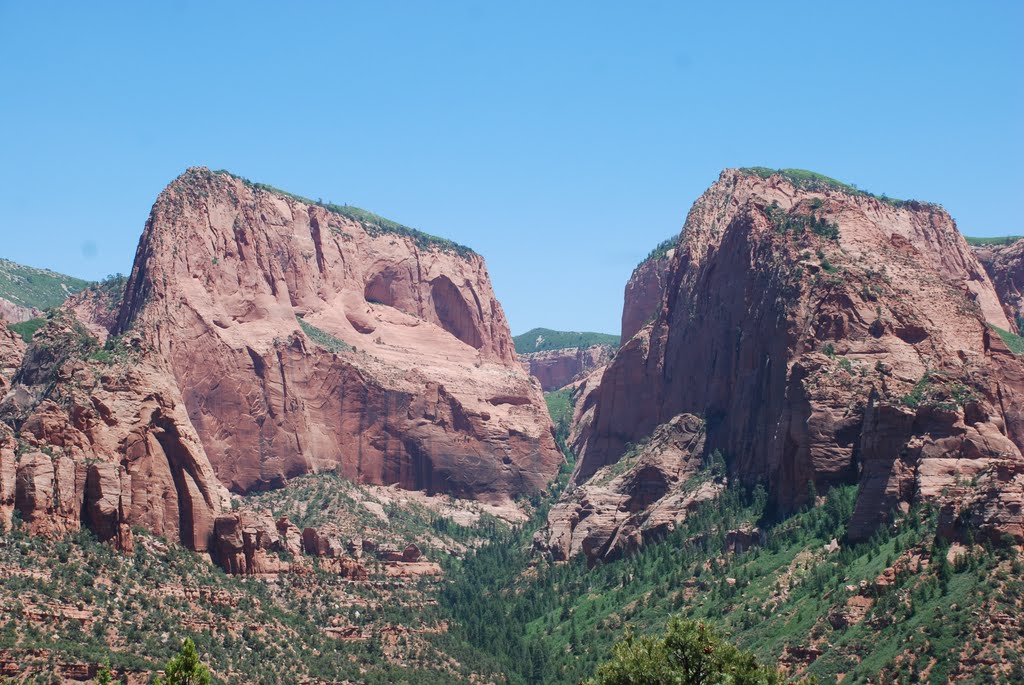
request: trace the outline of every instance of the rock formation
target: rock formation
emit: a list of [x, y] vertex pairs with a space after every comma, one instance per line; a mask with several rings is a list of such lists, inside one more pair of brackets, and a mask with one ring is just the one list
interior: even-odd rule
[[580, 455], [572, 481], [578, 488], [671, 418], [687, 413], [702, 416], [707, 422], [706, 450], [718, 449], [728, 458], [730, 474], [749, 486], [761, 482], [782, 511], [805, 504], [811, 483], [821, 493], [833, 484], [860, 482], [861, 488], [850, 536], [866, 537], [897, 506], [926, 497], [939, 500], [949, 517], [972, 518], [986, 534], [1022, 537], [1020, 492], [1024, 419], [1021, 414], [1022, 365], [988, 326], [1010, 327], [987, 275], [944, 210], [931, 204], [887, 202], [834, 183], [730, 169], [693, 205], [672, 260], [659, 314], [621, 347], [593, 394], [590, 425], [579, 434]]
[[228, 571], [269, 574], [288, 568], [281, 556], [294, 552], [305, 538], [295, 528], [257, 512], [225, 513], [228, 487], [240, 492], [280, 485], [293, 475], [330, 469], [354, 480], [500, 502], [544, 489], [561, 462], [541, 392], [519, 366], [502, 310], [494, 297], [482, 258], [467, 249], [350, 208], [318, 206], [222, 173], [192, 168], [160, 194], [141, 239], [130, 281], [111, 279], [69, 298], [28, 346], [0, 325], [0, 521], [7, 528], [16, 510], [30, 532], [57, 536], [86, 526], [123, 548], [131, 548], [131, 526], [140, 525], [196, 550], [208, 550]]
[[[0, 438], [0, 459], [0, 502], [9, 502], [9, 474], [14, 463], [15, 505], [29, 533], [59, 535], [88, 526], [103, 540], [113, 540], [120, 548], [131, 548], [131, 526], [138, 524], [196, 550], [206, 550], [213, 532], [214, 519], [226, 497], [190, 424], [179, 393], [140, 338], [125, 338], [116, 349], [102, 350], [70, 312], [57, 312], [35, 336], [0, 408], [6, 433], [15, 428], [20, 445], [11, 438]], [[10, 525], [10, 507], [4, 507], [3, 525]], [[14, 460], [12, 447], [24, 452]]]
[[221, 482], [237, 492], [280, 485], [294, 475], [330, 469], [358, 481], [497, 501], [543, 489], [560, 463], [542, 396], [519, 367], [504, 314], [494, 296], [482, 257], [466, 249], [349, 208], [319, 206], [222, 173], [191, 168], [160, 194], [146, 225], [118, 319], [118, 333], [135, 330], [153, 343], [180, 388], [188, 414]]
[[621, 341], [625, 343], [648, 322], [656, 316], [663, 302], [663, 297], [669, 274], [669, 268], [675, 252], [675, 240], [670, 240], [658, 246], [647, 259], [635, 268], [625, 287], [621, 326]]
[[700, 477], [699, 472], [704, 453], [705, 428], [702, 420], [694, 415], [683, 414], [658, 427], [648, 441], [637, 447], [615, 464], [603, 467], [590, 479], [567, 493], [550, 511], [547, 529], [536, 533], [534, 547], [546, 552], [555, 560], [564, 560], [582, 552], [590, 561], [609, 561], [635, 550], [645, 541], [662, 537], [694, 506], [716, 496], [724, 486], [710, 477]]
[[14, 375], [21, 363], [26, 346], [21, 337], [14, 332], [6, 328], [4, 321], [0, 320], [0, 398], [4, 397]]
[[546, 392], [560, 389], [585, 376], [608, 363], [614, 351], [609, 345], [594, 345], [583, 348], [578, 347], [522, 354], [518, 356], [525, 370], [540, 382], [542, 390]]
[[974, 247], [974, 252], [985, 268], [993, 284], [1002, 304], [1007, 317], [1018, 333], [1024, 334], [1021, 328], [1024, 317], [1024, 261], [1024, 238], [1007, 245], [990, 245]]
[[227, 572], [240, 575], [259, 575], [286, 572], [292, 567], [286, 558], [299, 554], [300, 550], [294, 548], [295, 535], [286, 524], [281, 528], [269, 512], [241, 512], [224, 514], [216, 518], [214, 529], [214, 544], [211, 555]]
[[27, 321], [31, 319], [41, 317], [43, 314], [40, 310], [33, 307], [21, 306], [4, 298], [0, 298], [0, 320], [12, 323], [19, 323]]

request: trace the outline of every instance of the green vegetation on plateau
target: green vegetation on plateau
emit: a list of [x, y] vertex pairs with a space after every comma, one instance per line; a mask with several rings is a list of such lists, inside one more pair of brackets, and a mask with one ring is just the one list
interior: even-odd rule
[[965, 240], [972, 246], [996, 246], [1009, 245], [1023, 238], [1024, 236], [1010, 236], [988, 237], [977, 237], [965, 236]]
[[398, 223], [357, 207], [345, 204], [341, 205], [312, 199], [285, 191], [270, 185], [253, 181], [225, 170], [216, 170], [212, 173], [226, 175], [240, 180], [250, 187], [290, 198], [301, 203], [319, 206], [330, 212], [360, 223], [371, 235], [392, 234], [411, 238], [420, 249], [436, 249], [441, 251], [454, 253], [465, 257], [476, 253], [470, 248], [457, 243]]
[[330, 352], [337, 353], [354, 350], [350, 345], [323, 330], [308, 323], [303, 318], [296, 316], [302, 330], [311, 341], [318, 346]]
[[600, 345], [607, 345], [613, 347], [619, 347], [619, 336], [604, 333], [560, 331], [543, 328], [535, 328], [513, 338], [516, 351], [521, 354], [528, 353]]
[[908, 204], [915, 201], [894, 199], [885, 194], [877, 195], [846, 183], [819, 173], [801, 169], [773, 169], [765, 167], [747, 167], [738, 170], [743, 173], [756, 175], [766, 179], [774, 175], [780, 175], [798, 188], [812, 191], [829, 189], [839, 191], [850, 195], [872, 197], [897, 207]]
[[71, 294], [81, 291], [91, 284], [88, 281], [58, 273], [47, 269], [40, 269], [26, 266], [4, 259], [0, 259], [0, 297], [20, 306], [43, 310], [58, 306]]

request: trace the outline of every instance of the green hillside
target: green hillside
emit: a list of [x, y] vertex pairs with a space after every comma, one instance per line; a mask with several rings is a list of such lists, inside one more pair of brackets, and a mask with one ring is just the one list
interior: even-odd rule
[[986, 246], [1009, 245], [1019, 240], [1024, 236], [1006, 236], [984, 237], [978, 237], [964, 236], [970, 246]]
[[86, 288], [91, 282], [49, 270], [26, 266], [4, 259], [0, 259], [0, 297], [20, 306], [45, 310], [62, 304], [67, 297]]
[[[1022, 554], [1014, 548], [979, 545], [950, 552], [949, 543], [937, 534], [938, 511], [922, 506], [896, 517], [867, 542], [851, 544], [843, 536], [854, 507], [856, 486], [834, 488], [820, 505], [780, 518], [770, 512], [765, 491], [731, 488], [718, 499], [698, 505], [663, 541], [645, 546], [630, 557], [588, 568], [582, 560], [553, 564], [535, 559], [529, 545], [541, 517], [481, 548], [455, 567], [442, 595], [442, 610], [449, 612], [453, 634], [498, 662], [512, 684], [572, 685], [589, 677], [632, 627], [641, 635], [659, 634], [673, 617], [707, 623], [770, 665], [789, 653], [822, 683], [1000, 683], [1024, 682], [1020, 636], [993, 624], [988, 617], [1020, 615]], [[759, 530], [761, 542], [743, 551], [729, 548], [728, 530]], [[977, 668], [961, 662], [961, 648], [976, 656]], [[998, 672], [991, 663], [1022, 664], [1010, 673]]]
[[620, 336], [603, 333], [589, 332], [558, 331], [544, 328], [535, 328], [513, 338], [516, 350], [519, 354], [580, 347], [586, 347], [600, 344], [618, 348]]

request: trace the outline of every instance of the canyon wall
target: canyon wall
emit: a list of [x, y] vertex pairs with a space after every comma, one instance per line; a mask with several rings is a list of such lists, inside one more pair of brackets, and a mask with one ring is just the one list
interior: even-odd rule
[[[0, 326], [0, 524], [9, 528], [16, 514], [30, 533], [60, 535], [85, 527], [129, 550], [132, 526], [139, 525], [197, 550], [219, 549], [234, 539], [228, 494], [281, 486], [299, 474], [330, 470], [353, 480], [502, 503], [543, 490], [562, 462], [540, 388], [519, 365], [503, 313], [494, 296], [482, 257], [465, 248], [406, 228], [354, 208], [326, 207], [226, 174], [197, 168], [188, 170], [158, 196], [140, 241], [134, 268], [121, 296], [121, 283], [101, 283], [74, 297], [53, 313], [29, 346]], [[217, 559], [237, 558], [214, 550]]]
[[973, 247], [973, 251], [985, 268], [1003, 305], [1006, 315], [1016, 332], [1024, 334], [1020, 327], [1024, 321], [1024, 261], [1024, 238], [1007, 245], [990, 245]]
[[359, 210], [325, 207], [221, 173], [192, 168], [161, 193], [147, 222], [119, 315], [117, 331], [138, 330], [153, 344], [180, 388], [191, 421], [220, 480], [235, 492], [278, 486], [294, 475], [331, 469], [356, 481], [487, 499], [503, 499], [542, 490], [561, 462], [541, 394], [518, 364], [505, 317], [493, 293], [482, 257], [463, 247], [407, 229]]
[[621, 324], [621, 342], [626, 342], [657, 315], [663, 302], [663, 298], [669, 275], [669, 270], [676, 248], [659, 246], [647, 259], [635, 268], [625, 287]]
[[525, 370], [539, 381], [544, 392], [560, 389], [573, 382], [581, 379], [608, 362], [614, 352], [613, 348], [607, 345], [593, 345], [588, 347], [577, 347], [520, 354], [519, 359]]
[[[781, 511], [806, 505], [810, 493], [843, 483], [861, 483], [850, 535], [855, 539], [869, 535], [895, 507], [926, 498], [942, 502], [947, 520], [973, 518], [988, 535], [1024, 537], [1020, 511], [1022, 423], [1020, 408], [1021, 364], [988, 326], [1010, 326], [990, 280], [945, 211], [933, 204], [884, 201], [840, 185], [729, 169], [692, 207], [673, 258], [659, 314], [621, 347], [590, 398], [592, 417], [578, 438], [579, 457], [572, 484], [578, 489], [662, 425], [685, 413], [702, 417], [706, 426], [705, 450], [724, 454], [730, 476], [750, 486], [761, 482]], [[546, 540], [563, 555], [573, 548], [571, 518], [558, 508], [575, 506], [568, 498], [553, 510]]]

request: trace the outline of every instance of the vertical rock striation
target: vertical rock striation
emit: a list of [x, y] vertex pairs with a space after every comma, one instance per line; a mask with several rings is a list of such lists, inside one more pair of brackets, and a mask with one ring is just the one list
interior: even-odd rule
[[330, 469], [362, 482], [496, 500], [542, 490], [560, 462], [542, 396], [519, 366], [506, 321], [492, 290], [482, 257], [466, 249], [349, 208], [320, 206], [207, 169], [190, 169], [161, 193], [146, 225], [118, 319], [118, 331], [137, 330], [152, 342], [180, 388], [188, 414], [222, 483], [239, 492], [279, 485], [294, 475]]
[[811, 483], [820, 492], [837, 483], [861, 483], [851, 537], [869, 535], [894, 506], [928, 497], [942, 502], [951, 516], [972, 517], [991, 535], [1019, 534], [1020, 448], [1024, 444], [1020, 411], [1021, 365], [988, 326], [1010, 326], [990, 280], [945, 211], [933, 204], [883, 201], [836, 182], [754, 170], [727, 170], [691, 209], [670, 266], [660, 313], [621, 347], [593, 393], [590, 425], [580, 441], [580, 456], [572, 481], [579, 486], [674, 416], [687, 413], [703, 417], [707, 427], [706, 450], [721, 450], [728, 460], [730, 474], [746, 484], [762, 483], [783, 511], [806, 503]]

